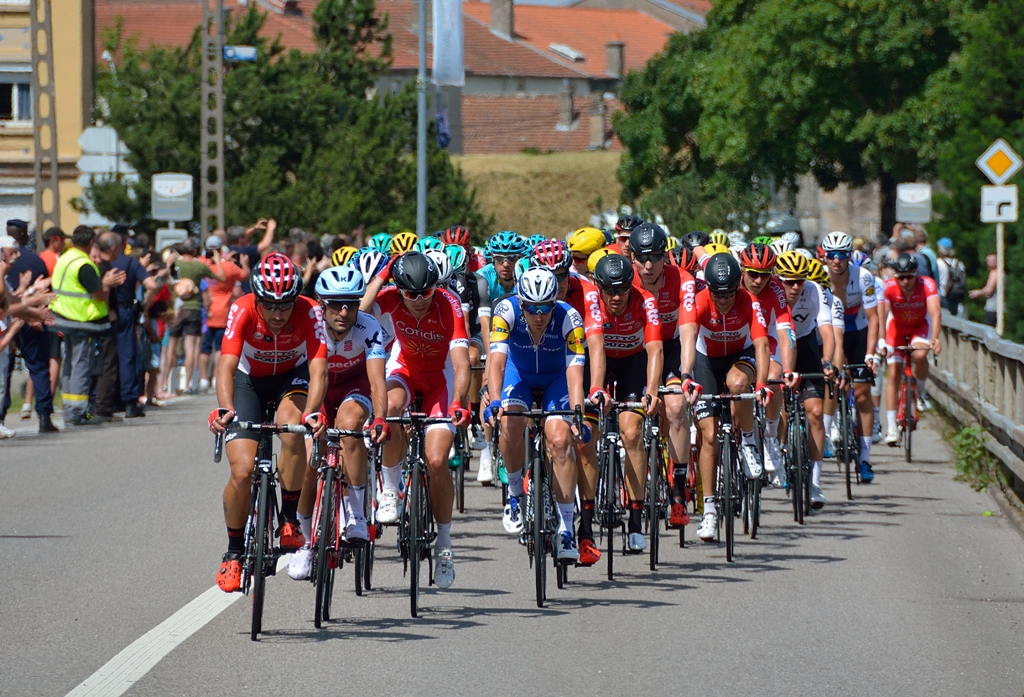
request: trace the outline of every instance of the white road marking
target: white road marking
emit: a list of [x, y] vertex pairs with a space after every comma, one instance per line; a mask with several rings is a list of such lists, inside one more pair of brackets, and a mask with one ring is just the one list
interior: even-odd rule
[[[70, 692], [66, 697], [118, 697], [128, 690], [177, 646], [199, 630], [235, 602], [245, 596], [240, 593], [224, 593], [217, 586], [213, 586], [124, 649]], [[277, 567], [279, 573], [285, 569], [290, 555], [286, 555], [279, 560]]]

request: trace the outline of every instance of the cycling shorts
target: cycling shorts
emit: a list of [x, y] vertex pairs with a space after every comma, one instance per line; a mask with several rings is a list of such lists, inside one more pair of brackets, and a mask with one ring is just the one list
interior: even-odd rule
[[[822, 358], [817, 333], [812, 332], [805, 336], [797, 339], [796, 346], [796, 355], [795, 370], [799, 373], [822, 373]], [[824, 397], [824, 378], [806, 379], [801, 381], [800, 391], [803, 399], [820, 399]]]
[[677, 386], [681, 384], [681, 345], [679, 339], [673, 339], [663, 343], [663, 358], [662, 383], [665, 387], [672, 386]]
[[[891, 349], [887, 360], [888, 364], [903, 363], [905, 352], [894, 350], [895, 346], [922, 344], [922, 348], [927, 348], [929, 344], [930, 330], [930, 319], [914, 326], [907, 326], [896, 323], [890, 314], [887, 324], [885, 337], [886, 345]], [[910, 344], [905, 343], [905, 339], [910, 336]]]
[[[408, 367], [393, 359], [389, 359], [386, 368], [386, 378], [389, 390], [397, 384], [404, 389], [406, 396], [402, 409], [408, 408], [416, 395], [422, 399], [420, 411], [431, 417], [447, 417], [454, 392], [454, 369], [448, 365], [444, 369], [424, 374], [416, 374]], [[432, 424], [426, 427], [427, 431], [437, 428], [446, 428], [454, 434], [456, 428], [450, 423], [445, 424]]]
[[[280, 402], [291, 396], [307, 396], [309, 384], [309, 374], [308, 363], [304, 363], [289, 371], [278, 375], [262, 377], [254, 377], [236, 370], [234, 380], [234, 405], [238, 420], [260, 423], [265, 421], [266, 411], [272, 407], [275, 411]], [[232, 431], [228, 430], [225, 441], [240, 439], [260, 441], [260, 433], [245, 431]]]
[[[711, 395], [723, 394], [728, 392], [726, 377], [735, 364], [747, 368], [752, 377], [756, 375], [755, 352], [752, 346], [730, 355], [718, 357], [710, 357], [698, 351], [695, 358], [693, 378], [702, 388], [704, 393]], [[694, 406], [694, 415], [696, 422], [711, 417], [717, 417], [720, 413], [720, 404], [699, 399]]]
[[867, 345], [867, 329], [855, 330], [845, 332], [843, 336], [843, 342], [845, 359], [847, 364], [863, 364], [865, 361]]
[[482, 354], [485, 350], [485, 344], [480, 332], [479, 327], [477, 327], [477, 331], [470, 338], [470, 345], [475, 345], [480, 351]]
[[545, 410], [563, 410], [568, 409], [569, 400], [566, 373], [561, 371], [543, 374], [520, 373], [514, 364], [508, 362], [505, 366], [501, 405], [504, 410], [512, 406], [528, 409], [532, 408], [534, 401], [534, 391], [542, 392], [542, 398], [539, 403], [540, 407]]
[[362, 405], [372, 414], [373, 410], [370, 385], [368, 377], [363, 373], [342, 384], [328, 387], [323, 404], [321, 408], [321, 413], [329, 427], [333, 427], [340, 407], [345, 401], [356, 401]]
[[648, 356], [647, 351], [642, 350], [632, 355], [621, 358], [606, 357], [606, 375], [605, 380], [609, 393], [618, 401], [640, 401], [646, 390], [647, 380], [647, 366]]

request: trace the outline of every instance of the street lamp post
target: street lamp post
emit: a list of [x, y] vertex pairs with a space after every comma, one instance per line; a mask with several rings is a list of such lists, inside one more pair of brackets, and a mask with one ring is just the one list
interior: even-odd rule
[[427, 211], [427, 101], [426, 48], [426, 29], [427, 15], [426, 8], [427, 0], [419, 0], [418, 66], [417, 83], [417, 202], [416, 233], [419, 238], [426, 237]]

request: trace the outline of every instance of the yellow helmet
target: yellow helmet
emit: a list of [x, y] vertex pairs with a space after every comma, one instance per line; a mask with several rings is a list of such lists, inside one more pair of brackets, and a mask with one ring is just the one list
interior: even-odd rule
[[601, 248], [590, 254], [587, 263], [588, 269], [592, 275], [599, 260], [604, 257], [615, 253], [605, 248]]
[[727, 233], [724, 230], [716, 229], [710, 233], [709, 238], [711, 243], [722, 245], [726, 249], [723, 251], [728, 251], [729, 241]]
[[705, 253], [711, 256], [720, 253], [730, 253], [728, 246], [717, 242], [711, 242], [703, 246]]
[[334, 251], [331, 257], [332, 265], [335, 266], [341, 266], [348, 263], [358, 251], [354, 246], [343, 246]]
[[413, 250], [418, 241], [418, 237], [415, 233], [408, 231], [404, 231], [397, 234], [392, 238], [389, 249], [392, 256], [395, 256]]
[[678, 238], [673, 237], [669, 236], [667, 239], [667, 244], [666, 249], [670, 251], [676, 249], [680, 245]]
[[592, 227], [585, 227], [578, 229], [569, 236], [567, 243], [570, 252], [577, 255], [590, 255], [604, 247], [606, 244], [606, 239], [604, 233], [596, 228]]
[[780, 278], [787, 279], [806, 279], [809, 271], [809, 262], [807, 258], [800, 254], [794, 251], [787, 251], [778, 256], [776, 263], [775, 272]]
[[818, 283], [828, 290], [831, 286], [830, 276], [821, 262], [816, 259], [809, 259], [808, 264], [807, 279]]

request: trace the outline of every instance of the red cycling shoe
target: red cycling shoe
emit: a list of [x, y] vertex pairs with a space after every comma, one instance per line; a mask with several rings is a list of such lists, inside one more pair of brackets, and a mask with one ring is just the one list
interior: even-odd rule
[[242, 569], [241, 560], [241, 554], [237, 552], [227, 552], [222, 559], [222, 563], [216, 577], [216, 582], [222, 591], [227, 592], [236, 592], [240, 590]]
[[579, 540], [578, 548], [579, 550], [579, 558], [577, 564], [580, 566], [591, 566], [597, 563], [601, 558], [601, 553], [595, 545], [593, 540], [584, 538]]
[[298, 524], [289, 521], [284, 523], [280, 530], [280, 547], [282, 551], [287, 552], [298, 550], [305, 545], [306, 541], [302, 533]]

